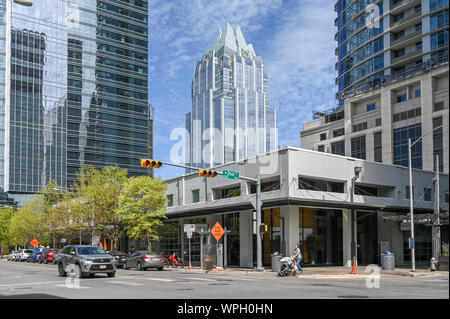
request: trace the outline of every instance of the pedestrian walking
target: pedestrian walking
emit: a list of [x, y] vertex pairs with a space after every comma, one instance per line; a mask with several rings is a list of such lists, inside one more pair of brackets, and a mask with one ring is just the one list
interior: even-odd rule
[[293, 252], [291, 257], [295, 259], [296, 261], [297, 268], [299, 269], [301, 275], [302, 273], [303, 275], [303, 270], [301, 266], [302, 255], [301, 252], [299, 244], [297, 243], [295, 248]]

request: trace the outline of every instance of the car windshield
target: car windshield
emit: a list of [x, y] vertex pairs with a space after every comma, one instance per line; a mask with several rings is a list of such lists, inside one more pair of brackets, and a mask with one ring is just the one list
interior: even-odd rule
[[78, 254], [81, 255], [92, 255], [103, 254], [107, 254], [102, 247], [77, 247]]
[[25, 250], [24, 253], [31, 254], [35, 253], [34, 252], [33, 250]]

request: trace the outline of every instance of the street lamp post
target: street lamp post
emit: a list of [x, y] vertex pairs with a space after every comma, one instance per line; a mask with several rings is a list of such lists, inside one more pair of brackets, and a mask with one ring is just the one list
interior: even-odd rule
[[[353, 205], [351, 209], [352, 227], [352, 256], [353, 262], [357, 262], [357, 219], [356, 212], [353, 208]], [[358, 179], [362, 169], [360, 166], [356, 166], [355, 168], [354, 166], [354, 176], [351, 181], [351, 194], [350, 192], [351, 200], [352, 205], [354, 201], [354, 197], [355, 181]]]
[[[410, 208], [410, 212], [411, 236], [409, 245], [411, 252], [411, 271], [414, 272], [415, 270], [415, 257], [414, 226], [414, 214], [413, 210], [414, 206], [413, 199], [413, 190], [412, 167], [412, 158], [411, 154], [413, 146], [417, 143], [424, 137], [434, 131], [442, 128], [448, 125], [448, 123], [437, 127], [430, 130], [426, 133], [418, 138], [412, 143], [411, 138], [408, 138], [408, 155], [409, 177], [409, 190]], [[438, 170], [440, 167], [435, 168]]]

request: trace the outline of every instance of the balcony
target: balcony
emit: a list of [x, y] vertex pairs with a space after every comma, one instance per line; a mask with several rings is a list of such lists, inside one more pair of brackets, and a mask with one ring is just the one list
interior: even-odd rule
[[422, 49], [418, 50], [415, 50], [412, 52], [405, 54], [402, 55], [392, 59], [391, 64], [391, 66], [393, 66], [398, 63], [401, 62], [403, 62], [421, 55], [422, 53]]
[[416, 12], [406, 17], [405, 17], [398, 21], [391, 24], [391, 31], [395, 31], [393, 30], [401, 25], [405, 27], [408, 25], [408, 26], [414, 24], [416, 19], [419, 18], [421, 18], [422, 14], [420, 11], [418, 12]]
[[405, 42], [405, 44], [407, 44], [415, 42], [410, 40], [414, 39], [418, 37], [421, 37], [422, 33], [421, 31], [417, 31], [415, 32], [414, 32], [404, 36], [403, 37], [396, 40], [391, 41], [391, 49], [395, 49], [394, 47], [399, 44]]

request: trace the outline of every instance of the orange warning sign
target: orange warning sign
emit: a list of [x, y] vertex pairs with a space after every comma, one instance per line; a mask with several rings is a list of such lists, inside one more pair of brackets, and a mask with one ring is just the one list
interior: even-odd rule
[[34, 247], [35, 247], [39, 245], [39, 241], [35, 238], [29, 243]]
[[217, 242], [218, 241], [219, 241], [224, 234], [225, 232], [223, 228], [218, 221], [212, 228], [211, 230], [211, 234], [213, 235]]

